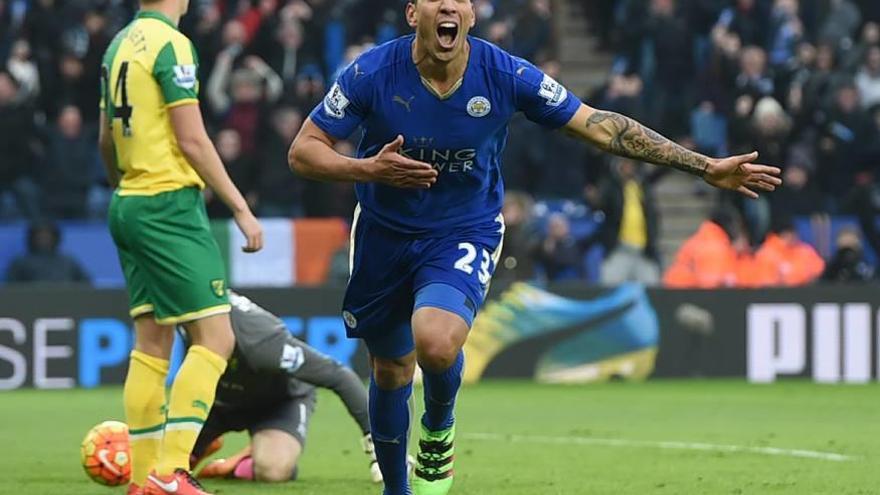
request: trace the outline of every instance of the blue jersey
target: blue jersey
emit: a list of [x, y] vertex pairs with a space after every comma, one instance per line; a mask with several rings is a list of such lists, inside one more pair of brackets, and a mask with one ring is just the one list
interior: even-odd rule
[[429, 189], [403, 189], [376, 183], [357, 183], [356, 189], [363, 216], [395, 231], [408, 234], [440, 234], [465, 227], [494, 222], [502, 207], [503, 193], [500, 160], [507, 137], [508, 122], [515, 112], [522, 111], [530, 120], [552, 128], [560, 127], [568, 122], [580, 106], [580, 101], [557, 82], [523, 59], [515, 57], [482, 39], [469, 37], [470, 55], [461, 85], [450, 95], [442, 99], [425, 85], [412, 59], [413, 34], [393, 40], [367, 51], [346, 68], [310, 116], [317, 126], [335, 138], [342, 139], [363, 128], [356, 155], [361, 158], [372, 156], [399, 134], [404, 136], [403, 155], [433, 165], [439, 172], [437, 182]]

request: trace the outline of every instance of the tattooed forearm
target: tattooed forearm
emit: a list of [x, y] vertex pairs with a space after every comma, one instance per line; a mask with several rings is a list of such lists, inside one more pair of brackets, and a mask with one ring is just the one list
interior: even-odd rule
[[704, 156], [689, 150], [666, 138], [654, 131], [625, 116], [611, 112], [596, 111], [587, 119], [586, 126], [589, 129], [594, 126], [602, 128], [610, 137], [609, 141], [599, 144], [607, 151], [621, 156], [667, 166], [702, 177], [709, 166], [709, 160]]

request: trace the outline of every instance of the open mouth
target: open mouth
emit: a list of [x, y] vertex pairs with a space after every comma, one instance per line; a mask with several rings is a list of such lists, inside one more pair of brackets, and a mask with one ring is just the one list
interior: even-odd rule
[[455, 45], [459, 31], [459, 26], [456, 22], [450, 21], [444, 21], [439, 23], [437, 29], [437, 38], [442, 49], [452, 49]]

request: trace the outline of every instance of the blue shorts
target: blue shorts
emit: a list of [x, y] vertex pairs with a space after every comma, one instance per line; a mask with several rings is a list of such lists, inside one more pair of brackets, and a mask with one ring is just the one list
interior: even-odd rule
[[458, 314], [470, 325], [483, 302], [500, 251], [503, 232], [503, 224], [500, 215], [491, 221], [471, 228], [459, 229], [441, 237], [415, 236], [400, 233], [389, 229], [357, 212], [353, 223], [351, 273], [343, 304], [343, 317], [349, 338], [362, 338], [373, 356], [396, 359], [415, 350], [410, 320], [415, 309], [426, 306], [439, 308]]

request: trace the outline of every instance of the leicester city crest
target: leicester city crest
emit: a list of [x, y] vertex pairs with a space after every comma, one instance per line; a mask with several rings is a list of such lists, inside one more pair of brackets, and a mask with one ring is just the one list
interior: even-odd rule
[[470, 116], [479, 118], [487, 115], [491, 109], [491, 105], [488, 99], [482, 96], [475, 96], [468, 101], [467, 107], [467, 111]]
[[358, 323], [356, 317], [350, 312], [346, 310], [342, 313], [345, 324], [350, 328], [355, 329]]

